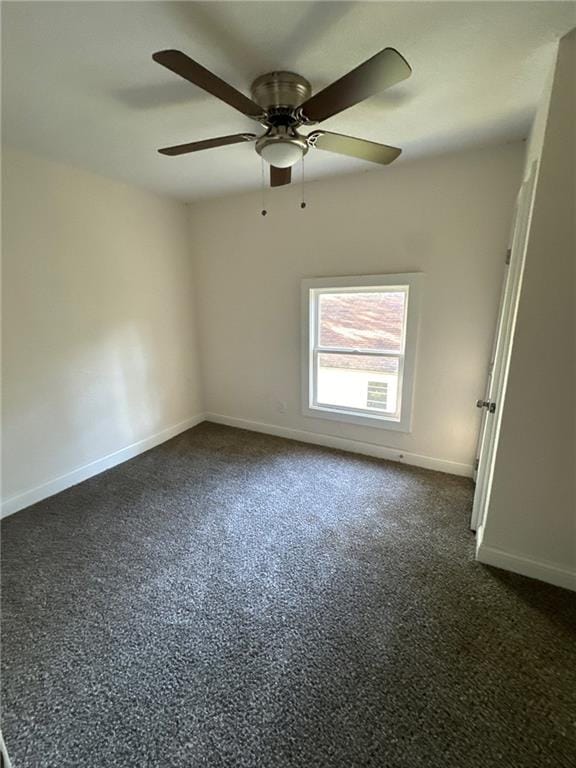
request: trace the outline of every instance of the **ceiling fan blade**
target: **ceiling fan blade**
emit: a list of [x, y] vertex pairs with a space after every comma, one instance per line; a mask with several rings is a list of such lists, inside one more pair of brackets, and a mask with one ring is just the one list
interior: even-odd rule
[[322, 131], [316, 131], [308, 136], [309, 143], [315, 148], [385, 165], [395, 160], [401, 153], [401, 149], [345, 135]]
[[301, 111], [304, 117], [311, 122], [320, 122], [356, 104], [409, 77], [412, 71], [410, 66], [400, 53], [392, 48], [386, 48], [309, 99], [301, 107]]
[[152, 57], [156, 62], [223, 101], [247, 116], [257, 119], [263, 115], [262, 108], [243, 94], [211, 72], [178, 50], [164, 50], [154, 53]]
[[175, 156], [212, 148], [250, 141], [257, 139], [255, 134], [244, 133], [242, 134], [237, 134], [194, 142], [162, 148], [157, 151], [161, 154], [171, 156]]
[[274, 187], [286, 185], [291, 183], [291, 167], [283, 168], [276, 167], [274, 166], [270, 166], [270, 186]]

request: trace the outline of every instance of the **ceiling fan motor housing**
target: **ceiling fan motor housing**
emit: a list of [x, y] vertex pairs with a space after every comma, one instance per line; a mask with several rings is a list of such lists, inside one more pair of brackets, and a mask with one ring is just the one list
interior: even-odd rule
[[297, 115], [297, 108], [311, 96], [312, 91], [310, 83], [303, 77], [295, 73], [287, 71], [276, 71], [259, 76], [252, 84], [251, 89], [252, 99], [266, 111], [267, 115], [266, 123], [270, 125], [293, 125], [302, 124]]
[[254, 101], [265, 110], [266, 115], [261, 121], [268, 129], [266, 134], [257, 139], [255, 146], [257, 152], [269, 163], [278, 167], [290, 167], [305, 155], [308, 150], [308, 144], [305, 137], [299, 135], [297, 129], [302, 123], [297, 110], [311, 95], [311, 87], [308, 81], [296, 73], [285, 71], [277, 71], [262, 75], [252, 83], [251, 94]]

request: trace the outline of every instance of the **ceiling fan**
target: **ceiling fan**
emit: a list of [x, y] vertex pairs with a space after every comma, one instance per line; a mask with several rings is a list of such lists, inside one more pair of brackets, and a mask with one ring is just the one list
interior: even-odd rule
[[255, 142], [255, 150], [270, 166], [270, 183], [272, 187], [289, 184], [291, 180], [291, 167], [301, 160], [311, 147], [382, 164], [389, 164], [400, 155], [401, 149], [349, 136], [318, 130], [305, 135], [299, 132], [300, 127], [318, 123], [409, 77], [412, 69], [402, 55], [392, 48], [386, 48], [313, 96], [309, 81], [298, 74], [286, 71], [277, 71], [258, 76], [251, 85], [251, 100], [179, 50], [164, 50], [153, 54], [153, 59], [166, 68], [218, 98], [266, 128], [265, 134], [241, 133], [158, 149], [162, 155], [175, 156], [211, 148], [246, 142]]

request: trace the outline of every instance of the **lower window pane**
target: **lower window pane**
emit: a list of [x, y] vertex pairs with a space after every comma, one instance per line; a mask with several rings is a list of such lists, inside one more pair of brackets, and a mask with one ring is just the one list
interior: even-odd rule
[[320, 353], [318, 357], [317, 382], [317, 404], [364, 411], [368, 413], [392, 416], [397, 415], [399, 383], [399, 359], [394, 357], [359, 355], [345, 355], [334, 353]]

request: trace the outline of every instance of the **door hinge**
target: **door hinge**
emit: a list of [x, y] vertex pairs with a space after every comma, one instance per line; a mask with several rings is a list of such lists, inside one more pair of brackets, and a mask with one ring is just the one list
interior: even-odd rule
[[506, 265], [509, 265], [511, 261], [511, 252], [512, 254], [511, 248], [508, 248], [506, 254], [506, 262], [505, 260]]
[[496, 407], [496, 403], [489, 401], [480, 399], [476, 401], [476, 408], [484, 408], [488, 410], [488, 412], [492, 414], [495, 413]]
[[474, 470], [477, 471], [479, 467], [479, 458], [476, 458], [474, 462]]

